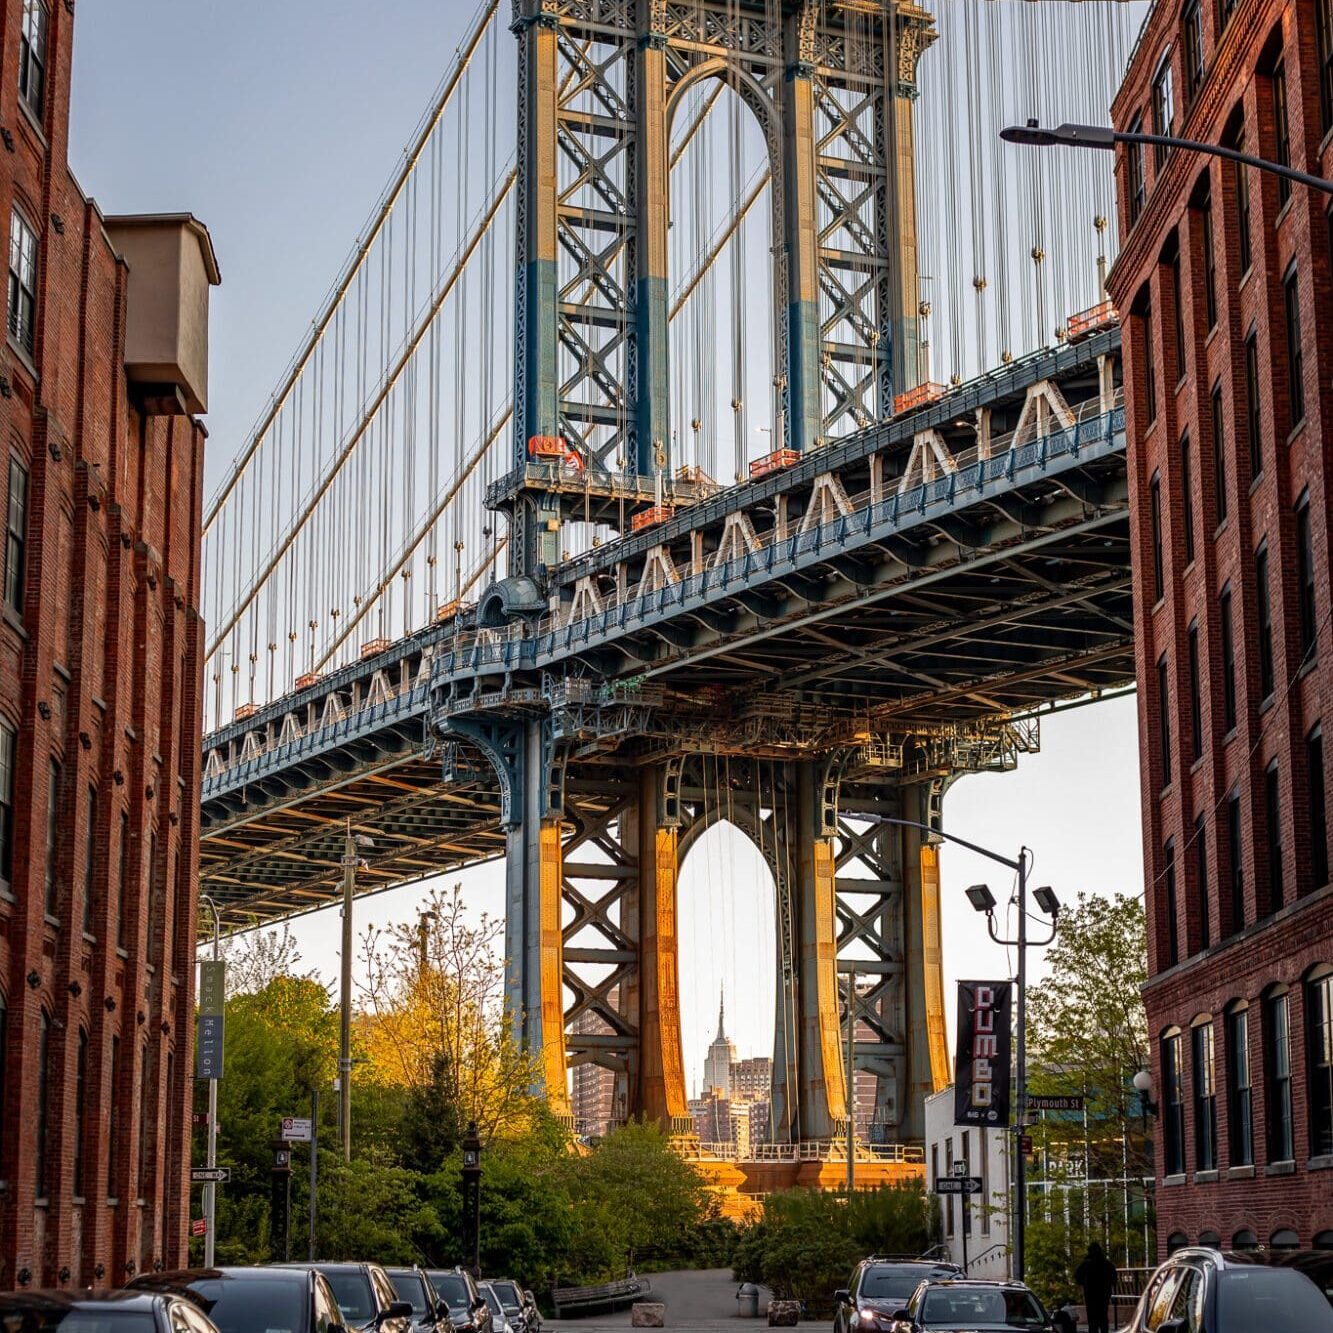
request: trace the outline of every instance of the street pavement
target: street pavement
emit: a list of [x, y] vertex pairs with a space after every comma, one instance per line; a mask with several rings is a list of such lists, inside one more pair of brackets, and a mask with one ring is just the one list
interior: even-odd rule
[[[653, 1290], [640, 1299], [662, 1301], [666, 1304], [665, 1325], [667, 1329], [687, 1329], [697, 1333], [743, 1333], [748, 1328], [757, 1332], [766, 1326], [765, 1310], [770, 1293], [761, 1288], [759, 1305], [760, 1315], [758, 1319], [738, 1319], [737, 1286], [729, 1269], [645, 1274]], [[615, 1313], [550, 1322], [550, 1327], [564, 1333], [603, 1333], [611, 1329], [630, 1329], [631, 1312], [627, 1309]]]

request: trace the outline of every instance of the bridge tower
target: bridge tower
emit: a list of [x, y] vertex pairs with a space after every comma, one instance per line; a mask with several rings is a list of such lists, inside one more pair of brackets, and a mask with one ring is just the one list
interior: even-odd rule
[[[622, 522], [627, 507], [692, 499], [673, 471], [669, 398], [667, 250], [671, 119], [700, 80], [725, 79], [759, 121], [771, 175], [775, 387], [784, 446], [802, 454], [891, 413], [894, 394], [917, 381], [917, 278], [913, 120], [917, 59], [935, 38], [929, 14], [905, 0], [514, 0], [513, 28], [519, 47], [519, 147], [514, 467], [494, 504], [510, 519], [510, 574], [481, 599], [477, 624], [496, 628], [543, 613], [570, 521]], [[849, 749], [828, 750], [808, 736], [758, 759], [744, 742], [699, 733], [666, 745], [639, 735], [628, 703], [614, 741], [591, 745], [568, 721], [579, 689], [602, 683], [587, 661], [534, 686], [527, 717], [475, 709], [436, 720], [443, 737], [481, 749], [500, 777], [506, 840], [509, 1002], [557, 1111], [566, 1111], [567, 1065], [592, 1061], [616, 1071], [618, 1113], [650, 1115], [681, 1134], [690, 1131], [681, 1043], [676, 922], [678, 865], [718, 809], [707, 797], [706, 756], [728, 753], [727, 808], [768, 859], [778, 891], [779, 944], [774, 1093], [776, 1131], [784, 1140], [822, 1140], [844, 1132], [850, 1107], [842, 1053], [840, 948], [859, 948], [857, 1065], [877, 1074], [877, 1121], [886, 1140], [921, 1138], [923, 1096], [946, 1080], [935, 852], [912, 833], [873, 823], [878, 813], [926, 814], [939, 802], [938, 774], [905, 787]], [[557, 437], [582, 461], [577, 481], [530, 446]]]

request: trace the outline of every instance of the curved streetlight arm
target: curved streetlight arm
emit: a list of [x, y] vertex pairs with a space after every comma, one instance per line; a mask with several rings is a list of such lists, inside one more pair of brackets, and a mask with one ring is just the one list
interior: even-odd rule
[[1109, 127], [1066, 123], [1052, 129], [1044, 129], [1031, 121], [1025, 126], [1011, 126], [1001, 131], [1000, 137], [1008, 142], [1038, 146], [1062, 145], [1110, 150], [1118, 143], [1145, 144], [1213, 155], [1280, 176], [1328, 194], [1333, 194], [1333, 180], [1303, 172], [1289, 166], [1243, 152], [1220, 144], [1151, 133], [1118, 131]]
[[[1005, 947], [1013, 947], [1020, 944], [1019, 940], [1002, 938], [996, 933], [993, 909], [986, 912], [988, 931], [993, 941]], [[1026, 946], [1037, 947], [1044, 947], [1052, 943], [1058, 932], [1058, 921], [1053, 919], [1049, 936], [1043, 940], [1032, 940], [1028, 938], [1025, 942]]]
[[949, 841], [962, 846], [1006, 867], [1016, 872], [1022, 868], [1021, 862], [1001, 855], [979, 845], [957, 836], [932, 827], [919, 821], [887, 816], [872, 816], [869, 822], [915, 828], [927, 833], [932, 837]]

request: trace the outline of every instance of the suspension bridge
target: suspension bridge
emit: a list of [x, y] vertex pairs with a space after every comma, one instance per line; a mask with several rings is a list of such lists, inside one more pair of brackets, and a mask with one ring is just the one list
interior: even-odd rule
[[375, 891], [504, 858], [509, 1000], [557, 1110], [567, 1109], [568, 1068], [589, 1061], [616, 1071], [616, 1109], [689, 1131], [680, 1032], [676, 890], [680, 864], [706, 829], [725, 819], [755, 842], [774, 875], [777, 946], [773, 1119], [780, 1140], [819, 1149], [847, 1123], [840, 975], [856, 974], [854, 1066], [876, 1077], [875, 1140], [897, 1146], [922, 1138], [923, 1096], [947, 1081], [936, 846], [888, 815], [938, 826], [946, 786], [961, 773], [1008, 769], [1037, 745], [1038, 713], [1133, 681], [1128, 500], [1117, 325], [1100, 285], [1116, 243], [1111, 180], [1101, 163], [1000, 151], [1002, 123], [1103, 120], [1140, 17], [1133, 4], [953, 0], [516, 0], [511, 14], [484, 4], [320, 313], [205, 513], [210, 712], [204, 746], [201, 882], [233, 922], [272, 922], [337, 900], [348, 827], [370, 838], [357, 887]]

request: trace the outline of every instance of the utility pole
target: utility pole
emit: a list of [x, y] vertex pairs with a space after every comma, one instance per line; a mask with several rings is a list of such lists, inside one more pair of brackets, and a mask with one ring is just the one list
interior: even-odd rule
[[357, 858], [357, 848], [351, 832], [349, 819], [346, 830], [343, 860], [343, 906], [341, 952], [339, 1089], [339, 1126], [344, 1160], [350, 1162], [351, 1156], [351, 1028], [352, 955], [353, 943], [353, 904]]
[[847, 1185], [849, 1199], [855, 1189], [855, 1154], [856, 1148], [855, 1127], [856, 1105], [856, 1084], [854, 1060], [854, 1050], [856, 979], [854, 967], [848, 974], [847, 1013], [847, 1044], [846, 1057], [847, 1079]]
[[[219, 1048], [215, 1053], [210, 1052], [208, 1084], [208, 1120], [206, 1138], [206, 1166], [211, 1170], [215, 1168], [217, 1155], [218, 1076], [221, 1071], [222, 1045], [225, 1021], [225, 976], [220, 959], [220, 915], [216, 902], [205, 895], [202, 900], [208, 903], [213, 920], [212, 974], [209, 987], [201, 986], [200, 1024], [202, 1033], [206, 1010], [216, 1010]], [[205, 1267], [213, 1268], [215, 1256], [216, 1183], [209, 1180], [204, 1186], [203, 1205], [205, 1224]], [[202, 992], [206, 990], [213, 992], [206, 999]]]
[[319, 1096], [318, 1089], [312, 1088], [311, 1095], [311, 1135], [309, 1151], [308, 1249], [307, 1259], [313, 1262], [316, 1258], [317, 1197], [318, 1179], [318, 1124]]

